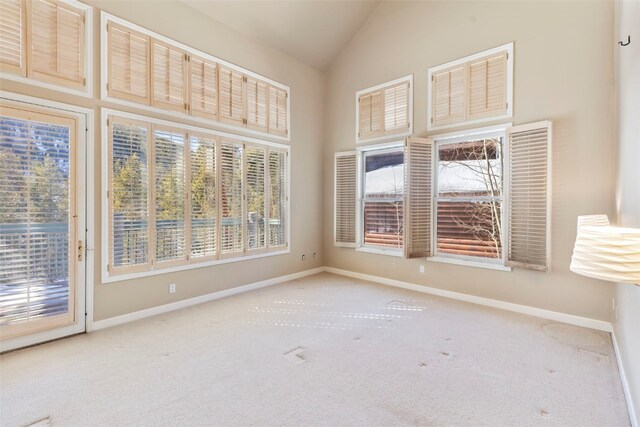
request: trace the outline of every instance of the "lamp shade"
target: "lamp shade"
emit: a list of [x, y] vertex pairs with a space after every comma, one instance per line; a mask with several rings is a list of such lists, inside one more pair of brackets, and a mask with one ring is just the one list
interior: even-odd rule
[[570, 268], [575, 273], [594, 278], [613, 282], [630, 283], [640, 284], [640, 229], [616, 227], [609, 225], [606, 215], [590, 215], [578, 218], [578, 224], [577, 235]]

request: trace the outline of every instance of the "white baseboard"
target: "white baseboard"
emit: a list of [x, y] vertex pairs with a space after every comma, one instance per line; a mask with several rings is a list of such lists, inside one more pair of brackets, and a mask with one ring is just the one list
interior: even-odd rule
[[615, 331], [612, 331], [611, 335], [615, 354], [619, 372], [627, 405], [627, 406], [632, 427], [639, 427], [638, 420], [634, 406], [629, 384], [626, 376], [623, 363], [622, 358], [616, 337]]
[[387, 278], [344, 270], [331, 267], [324, 267], [324, 271], [336, 274], [369, 281], [387, 285], [416, 291], [453, 299], [524, 314], [555, 321], [607, 332], [613, 332], [612, 324], [609, 322], [577, 316], [543, 309], [501, 301], [467, 294], [420, 285]]
[[187, 307], [242, 293], [270, 286], [284, 282], [320, 273], [324, 271], [324, 267], [320, 267], [273, 278], [237, 287], [175, 302], [106, 319], [93, 322], [89, 331], [95, 331], [145, 318], [165, 313]]

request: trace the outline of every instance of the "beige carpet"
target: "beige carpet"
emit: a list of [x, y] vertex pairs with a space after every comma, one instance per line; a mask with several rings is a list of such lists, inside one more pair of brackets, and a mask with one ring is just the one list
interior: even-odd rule
[[144, 320], [11, 353], [1, 356], [0, 424], [5, 427], [26, 425], [48, 417], [51, 426], [212, 425], [306, 426], [321, 425], [389, 426], [393, 425], [458, 426], [629, 426], [629, 421], [609, 334], [327, 274], [322, 274]]

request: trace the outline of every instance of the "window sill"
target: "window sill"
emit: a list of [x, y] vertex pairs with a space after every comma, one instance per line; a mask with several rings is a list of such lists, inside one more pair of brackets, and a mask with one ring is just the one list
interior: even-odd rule
[[386, 255], [398, 257], [403, 257], [403, 253], [402, 250], [385, 249], [381, 249], [369, 247], [358, 247], [357, 246], [356, 251], [377, 254], [382, 255]]
[[474, 261], [463, 259], [446, 257], [438, 256], [433, 257], [428, 257], [427, 260], [429, 262], [436, 262], [443, 263], [466, 266], [471, 267], [488, 269], [502, 271], [512, 271], [512, 268], [504, 265], [500, 264], [478, 261]]

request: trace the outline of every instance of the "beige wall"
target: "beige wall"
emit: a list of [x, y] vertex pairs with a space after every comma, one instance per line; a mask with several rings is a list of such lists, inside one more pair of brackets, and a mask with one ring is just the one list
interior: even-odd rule
[[[640, 228], [640, 42], [640, 2], [634, 1], [616, 2], [615, 41], [625, 40], [629, 34], [633, 42], [627, 47], [616, 46], [616, 58], [617, 131], [618, 150], [617, 185], [617, 195], [616, 202], [619, 225]], [[636, 413], [636, 425], [640, 425], [640, 287], [629, 284], [618, 284], [615, 291], [616, 307], [614, 326], [622, 360]]]
[[[85, 2], [95, 7], [94, 23], [99, 23], [98, 8], [183, 43], [241, 66], [291, 87], [291, 213], [291, 254], [275, 256], [108, 284], [102, 284], [100, 279], [101, 259], [100, 218], [101, 200], [96, 200], [96, 255], [94, 299], [94, 320], [100, 320], [123, 314], [274, 277], [322, 266], [322, 165], [318, 160], [322, 158], [324, 76], [317, 71], [276, 50], [266, 47], [177, 1], [105, 1], [89, 0]], [[164, 118], [159, 115], [99, 101], [99, 90], [96, 82], [94, 99], [86, 99], [3, 80], [1, 85], [4, 90], [95, 108], [96, 114], [96, 129], [94, 142], [96, 149], [95, 194], [99, 194], [101, 166], [100, 151], [100, 120], [99, 107], [104, 106]], [[99, 29], [95, 24], [94, 41], [94, 56], [95, 81], [99, 83]], [[168, 283], [177, 283], [177, 292], [171, 296], [168, 292]], [[301, 254], [307, 254], [306, 261], [301, 261]], [[316, 259], [312, 257], [313, 251], [317, 253]]]
[[[581, 214], [598, 213], [613, 214], [614, 163], [612, 106], [613, 68], [613, 3], [602, 2], [457, 2], [384, 2], [332, 65], [327, 76], [325, 171], [324, 217], [325, 223], [325, 265], [399, 280], [607, 321], [611, 320], [613, 290], [610, 284], [576, 275], [569, 271], [570, 258], [575, 237], [576, 217]], [[515, 41], [514, 125], [547, 119], [553, 120], [554, 133], [552, 273], [548, 274], [516, 269], [512, 272], [497, 271], [370, 254], [333, 246], [333, 152], [354, 149], [355, 91], [408, 74], [414, 74], [414, 133], [421, 136], [426, 135], [426, 71], [430, 67], [506, 43]], [[426, 264], [426, 273], [419, 274], [419, 264]]]

